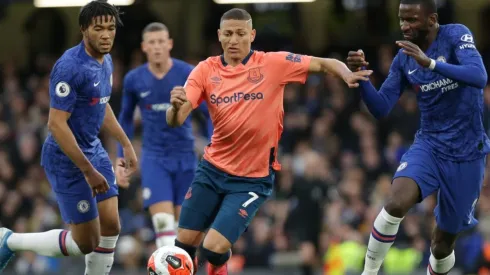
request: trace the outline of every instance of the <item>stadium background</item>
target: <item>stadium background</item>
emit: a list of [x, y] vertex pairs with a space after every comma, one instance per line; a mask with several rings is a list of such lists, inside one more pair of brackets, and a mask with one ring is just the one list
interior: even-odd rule
[[[388, 118], [376, 122], [367, 112], [355, 90], [349, 90], [337, 79], [318, 75], [309, 77], [306, 85], [289, 85], [285, 92], [285, 129], [281, 143], [281, 158], [283, 169], [278, 176], [275, 195], [262, 209], [244, 236], [234, 247], [234, 256], [230, 263], [230, 269], [244, 272], [234, 274], [308, 274], [308, 266], [314, 266], [318, 274], [360, 274], [366, 243], [373, 220], [382, 206], [390, 185], [391, 176], [418, 127], [418, 113], [415, 93], [406, 91]], [[49, 105], [48, 84], [50, 68], [63, 51], [79, 42], [80, 38], [77, 24], [78, 8], [35, 8], [30, 0], [0, 0], [0, 206], [0, 224], [20, 232], [41, 231], [62, 227], [56, 204], [39, 162], [40, 147], [46, 135], [46, 124]], [[372, 79], [378, 86], [384, 80], [396, 50], [393, 41], [400, 38], [397, 15], [398, 1], [382, 0], [318, 0], [307, 4], [272, 4], [236, 5], [247, 9], [253, 16], [258, 38], [253, 47], [262, 50], [284, 50], [307, 54], [344, 59], [349, 50], [363, 49], [375, 73]], [[110, 102], [116, 114], [120, 108], [121, 80], [127, 71], [145, 61], [139, 49], [140, 32], [147, 23], [158, 21], [167, 24], [175, 43], [173, 56], [195, 64], [209, 55], [219, 54], [221, 50], [216, 38], [216, 31], [221, 14], [233, 5], [218, 5], [209, 0], [143, 0], [123, 8], [125, 26], [118, 30], [113, 56], [115, 65], [113, 93]], [[136, 176], [129, 190], [121, 190], [120, 209], [123, 230], [116, 251], [116, 264], [111, 274], [144, 274], [145, 261], [154, 248], [152, 231], [146, 215], [142, 210], [139, 181]], [[426, 274], [430, 234], [433, 223], [432, 210], [435, 204], [433, 197], [413, 209], [403, 222], [397, 241], [386, 261], [384, 274]], [[458, 271], [451, 274], [490, 274], [490, 223], [490, 190], [485, 189], [477, 209], [480, 226], [460, 237], [456, 249]], [[466, 24], [473, 32], [487, 67], [490, 60], [490, 37], [485, 35], [490, 22], [490, 2], [486, 0], [439, 0], [441, 23], [456, 22]], [[21, 253], [10, 266], [10, 274], [82, 274], [84, 259], [56, 259], [40, 257], [30, 253]], [[489, 127], [490, 85], [485, 91], [485, 126]], [[106, 149], [115, 157], [115, 141], [103, 136]], [[196, 143], [196, 151], [200, 154], [206, 141], [202, 136]], [[135, 139], [135, 149], [140, 150], [140, 139]]]

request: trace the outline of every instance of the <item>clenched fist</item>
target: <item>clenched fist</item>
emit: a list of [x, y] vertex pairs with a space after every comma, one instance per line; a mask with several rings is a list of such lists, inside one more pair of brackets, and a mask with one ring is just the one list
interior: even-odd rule
[[369, 63], [365, 61], [365, 56], [363, 51], [361, 50], [357, 50], [359, 51], [351, 51], [348, 53], [347, 64], [348, 68], [352, 71], [356, 72], [361, 70], [363, 66], [364, 67], [365, 67], [369, 65]]
[[175, 86], [171, 92], [170, 102], [175, 110], [175, 111], [179, 110], [182, 105], [187, 101], [186, 93], [184, 87], [179, 86]]

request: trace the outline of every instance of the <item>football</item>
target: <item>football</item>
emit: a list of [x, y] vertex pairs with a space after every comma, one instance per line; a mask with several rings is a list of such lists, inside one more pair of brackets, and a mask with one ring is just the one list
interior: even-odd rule
[[149, 275], [193, 275], [194, 271], [193, 261], [187, 252], [182, 249], [178, 247], [172, 246], [163, 246], [155, 251], [151, 256], [148, 262], [147, 269]]

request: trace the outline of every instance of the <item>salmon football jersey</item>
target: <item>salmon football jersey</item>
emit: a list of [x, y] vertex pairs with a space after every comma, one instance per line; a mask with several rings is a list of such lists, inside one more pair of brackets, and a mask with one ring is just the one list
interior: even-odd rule
[[202, 101], [206, 100], [214, 129], [211, 142], [205, 149], [204, 158], [221, 170], [232, 175], [255, 178], [268, 176], [271, 165], [274, 170], [280, 170], [280, 165], [276, 159], [278, 145], [283, 129], [283, 97], [285, 85], [292, 82], [305, 83], [311, 60], [311, 56], [298, 55], [287, 52], [269, 52], [251, 51], [241, 63], [234, 67], [226, 63], [222, 55], [209, 58], [199, 63], [197, 67], [192, 71], [185, 85], [186, 95], [193, 108], [197, 108]]

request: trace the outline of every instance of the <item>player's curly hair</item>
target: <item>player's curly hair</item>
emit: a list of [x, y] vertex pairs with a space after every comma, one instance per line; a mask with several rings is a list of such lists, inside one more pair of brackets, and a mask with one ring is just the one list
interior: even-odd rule
[[82, 30], [85, 30], [91, 25], [93, 18], [100, 16], [107, 17], [114, 17], [117, 26], [123, 26], [123, 23], [120, 17], [122, 14], [119, 9], [119, 8], [115, 6], [108, 3], [107, 0], [93, 0], [81, 8], [79, 16], [79, 25]]
[[430, 14], [435, 13], [437, 13], [437, 7], [436, 0], [401, 0], [399, 4], [420, 5], [425, 9], [426, 12]]

